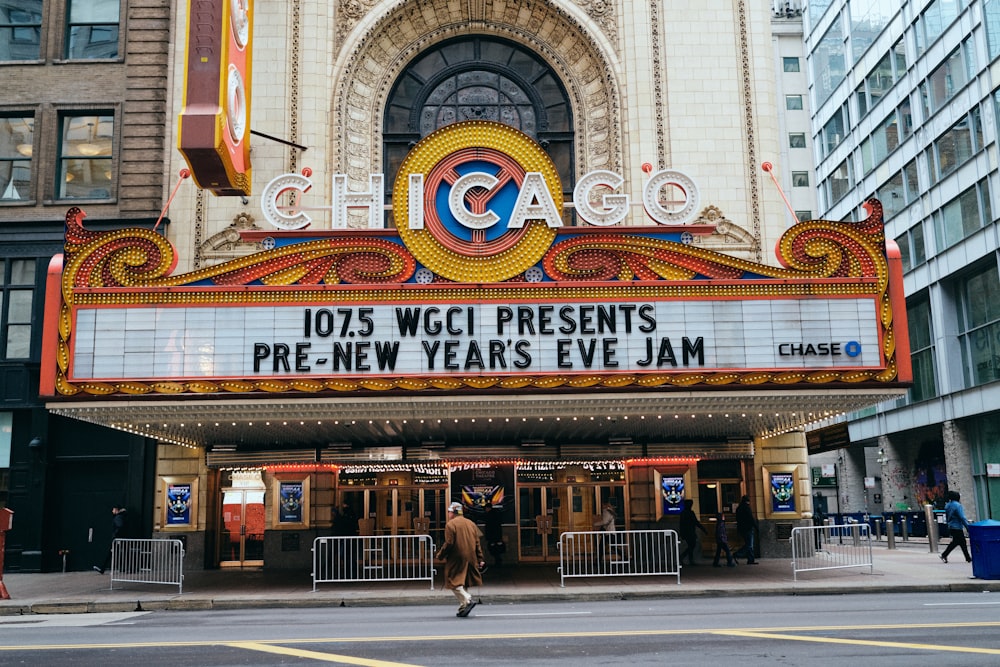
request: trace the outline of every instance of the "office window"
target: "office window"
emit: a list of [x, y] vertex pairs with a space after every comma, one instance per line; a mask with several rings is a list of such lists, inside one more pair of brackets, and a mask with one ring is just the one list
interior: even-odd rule
[[848, 193], [853, 186], [852, 173], [849, 160], [844, 160], [830, 175], [824, 185], [825, 192], [827, 196], [827, 200], [830, 205], [838, 201]]
[[120, 0], [68, 0], [66, 54], [66, 59], [102, 59], [118, 57]]
[[899, 146], [899, 130], [895, 110], [882, 122], [876, 127], [872, 135], [862, 143], [861, 151], [862, 155], [863, 172], [866, 176], [872, 169], [886, 159], [890, 153]]
[[916, 158], [903, 167], [902, 171], [904, 183], [904, 194], [906, 203], [910, 203], [918, 197], [920, 193], [917, 172], [917, 167]]
[[809, 187], [809, 176], [807, 171], [793, 171], [791, 174], [793, 187]]
[[815, 109], [825, 102], [845, 77], [847, 72], [846, 57], [844, 39], [840, 17], [837, 17], [820, 40], [813, 52], [810, 60], [813, 70], [813, 80], [815, 84]]
[[783, 68], [784, 72], [800, 72], [800, 59], [797, 57], [783, 57]]
[[902, 172], [897, 172], [878, 188], [875, 195], [882, 202], [884, 219], [887, 220], [891, 218], [901, 211], [905, 205], [903, 178]]
[[970, 81], [973, 75], [975, 67], [974, 52], [968, 40], [949, 54], [946, 58], [919, 87], [925, 119], [939, 109]]
[[1000, 53], [1000, 0], [986, 0], [983, 4], [983, 21], [987, 38], [988, 54], [991, 61], [995, 59]]
[[934, 213], [936, 247], [940, 251], [948, 248], [974, 233], [992, 221], [988, 184], [987, 179], [969, 188]]
[[888, 24], [894, 14], [899, 11], [900, 5], [899, 0], [851, 0], [849, 4], [849, 12], [851, 19], [851, 37], [853, 58], [856, 63]]
[[979, 108], [974, 108], [970, 114], [960, 120], [936, 139], [929, 152], [929, 165], [933, 183], [949, 174], [972, 157], [979, 150], [983, 148], [983, 136]]
[[58, 168], [57, 198], [67, 198], [107, 199], [112, 197], [114, 117], [110, 114], [90, 114], [86, 115], [61, 115], [62, 135]]
[[811, 210], [796, 210], [795, 213], [796, 218], [801, 222], [812, 220], [812, 215], [813, 215]]
[[31, 163], [33, 151], [34, 119], [33, 115], [0, 116], [0, 202], [20, 201], [32, 199], [31, 182]]
[[42, 0], [20, 0], [16, 2], [0, 2], [0, 61], [40, 60], [40, 55], [42, 12]]
[[[824, 126], [821, 135], [825, 152], [824, 157], [834, 150], [843, 140], [846, 135], [848, 123], [848, 118], [847, 105], [844, 105], [835, 112]], [[1000, 103], [1000, 97], [998, 97], [998, 103]]]
[[959, 339], [963, 360], [963, 370], [967, 386], [976, 386], [1000, 379], [1000, 301], [995, 296], [1000, 288], [1000, 279], [995, 261], [990, 266], [960, 279], [957, 284], [957, 297], [959, 309]]
[[803, 110], [803, 100], [802, 95], [786, 95], [786, 110]]
[[3, 352], [3, 359], [24, 359], [30, 357], [30, 349], [34, 291], [35, 285], [35, 259], [0, 259], [0, 348]]
[[918, 57], [942, 34], [959, 15], [969, 0], [934, 0], [921, 15], [916, 23], [916, 47]]
[[789, 146], [792, 148], [806, 148], [806, 138], [804, 133], [789, 133]]
[[914, 383], [909, 392], [909, 399], [914, 402], [925, 400], [937, 396], [936, 385], [936, 374], [934, 360], [935, 349], [930, 306], [929, 301], [925, 298], [915, 302], [907, 304], [907, 315]]

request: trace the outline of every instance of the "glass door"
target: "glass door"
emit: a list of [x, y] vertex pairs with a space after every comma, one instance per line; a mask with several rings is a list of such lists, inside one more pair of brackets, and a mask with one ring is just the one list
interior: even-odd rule
[[521, 486], [518, 490], [518, 508], [519, 558], [525, 561], [555, 561], [559, 559], [558, 546], [559, 536], [566, 522], [568, 507], [562, 496], [567, 495], [565, 488], [551, 487], [535, 487]]
[[220, 547], [220, 567], [258, 567], [263, 566], [265, 516], [264, 489], [224, 488], [222, 492], [222, 517], [219, 543]]

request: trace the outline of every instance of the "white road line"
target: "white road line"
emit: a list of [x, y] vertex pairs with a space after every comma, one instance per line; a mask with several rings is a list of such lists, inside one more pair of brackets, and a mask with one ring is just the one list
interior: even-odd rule
[[924, 606], [985, 606], [1000, 605], [1000, 600], [995, 601], [987, 602], [952, 603], [924, 603], [923, 607]]
[[592, 615], [592, 612], [526, 612], [522, 613], [498, 613], [476, 614], [479, 617], [515, 617], [538, 616], [559, 616], [582, 615]]
[[34, 628], [41, 627], [82, 627], [109, 624], [128, 620], [151, 612], [121, 612], [119, 613], [81, 613], [59, 614], [17, 615], [0, 616], [0, 630], [5, 626], [23, 628], [30, 627]]

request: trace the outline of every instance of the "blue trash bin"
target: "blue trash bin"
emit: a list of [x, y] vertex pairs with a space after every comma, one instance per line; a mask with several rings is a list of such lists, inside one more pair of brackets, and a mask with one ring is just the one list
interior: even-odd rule
[[996, 580], [1000, 578], [1000, 521], [988, 519], [983, 521], [970, 523], [968, 529], [972, 560], [973, 577], [980, 579]]

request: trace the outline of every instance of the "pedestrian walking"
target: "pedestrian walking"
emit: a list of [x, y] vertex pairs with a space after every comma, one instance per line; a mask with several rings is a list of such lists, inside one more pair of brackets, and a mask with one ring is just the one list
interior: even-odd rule
[[724, 512], [716, 514], [716, 549], [713, 564], [714, 567], [720, 567], [720, 557], [723, 552], [726, 554], [728, 567], [736, 567], [737, 563], [733, 557], [732, 552], [728, 543], [728, 538]]
[[743, 543], [740, 549], [736, 552], [735, 557], [741, 557], [742, 556], [747, 558], [747, 564], [757, 564], [755, 553], [755, 539], [758, 528], [757, 520], [754, 516], [750, 503], [750, 499], [748, 495], [743, 495], [736, 511], [736, 515], [737, 531], [741, 537]]
[[680, 515], [679, 532], [680, 539], [684, 541], [686, 546], [685, 550], [680, 554], [680, 561], [682, 565], [686, 557], [690, 565], [694, 565], [694, 554], [697, 544], [697, 530], [701, 530], [705, 535], [709, 534], [707, 530], [701, 523], [693, 510], [693, 499], [685, 499], [683, 502], [683, 508]]
[[961, 548], [967, 563], [972, 561], [967, 545], [964, 530], [969, 524], [960, 501], [960, 494], [956, 491], [947, 491], [948, 501], [945, 506], [946, 524], [951, 537], [951, 542], [939, 558], [946, 564], [948, 561], [948, 555], [957, 547]]
[[506, 550], [506, 545], [503, 540], [503, 530], [502, 525], [504, 513], [487, 500], [484, 521], [485, 526], [484, 533], [487, 544], [487, 548], [494, 560], [494, 565], [499, 568], [502, 564], [503, 556]]
[[460, 604], [456, 617], [466, 617], [477, 604], [467, 589], [473, 585], [482, 585], [481, 569], [485, 566], [480, 539], [480, 532], [475, 523], [463, 516], [462, 504], [453, 501], [447, 509], [447, 522], [445, 528], [444, 542], [436, 555], [437, 559], [445, 559], [444, 578], [445, 588], [452, 590]]
[[107, 570], [111, 563], [114, 540], [127, 534], [127, 509], [123, 506], [116, 505], [112, 507], [112, 533], [109, 545], [104, 561], [100, 566], [94, 565], [92, 569], [102, 574]]

